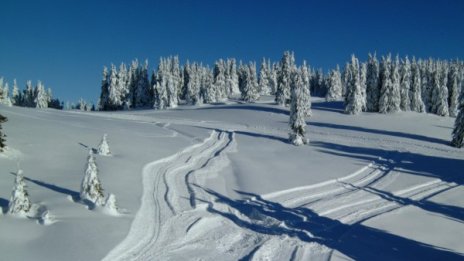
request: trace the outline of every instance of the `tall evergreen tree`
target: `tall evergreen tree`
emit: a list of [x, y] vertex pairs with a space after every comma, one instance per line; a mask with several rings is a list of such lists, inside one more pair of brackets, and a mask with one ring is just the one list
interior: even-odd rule
[[22, 101], [21, 92], [19, 90], [16, 79], [14, 79], [13, 82], [12, 99], [13, 104], [17, 106], [21, 106], [22, 105]]
[[400, 57], [396, 56], [395, 60], [392, 64], [391, 74], [392, 80], [392, 87], [389, 98], [389, 111], [392, 112], [396, 112], [400, 110], [401, 99], [400, 88], [400, 65], [399, 58]]
[[306, 105], [304, 107], [305, 110], [304, 113], [305, 116], [310, 116], [312, 115], [311, 106], [311, 101], [310, 88], [311, 90], [310, 81], [310, 76], [309, 69], [306, 62], [304, 60], [299, 73], [301, 75], [301, 79], [303, 84], [302, 86], [303, 88], [302, 93], [303, 91], [303, 101]]
[[34, 98], [35, 96], [34, 103], [36, 108], [48, 108], [48, 100], [46, 90], [40, 80], [35, 88], [35, 93]]
[[448, 91], [448, 96], [449, 112], [450, 116], [456, 117], [458, 112], [458, 100], [459, 94], [461, 87], [459, 86], [460, 84], [459, 73], [459, 66], [457, 62], [453, 62], [450, 67], [450, 69], [448, 75], [447, 85]]
[[347, 79], [346, 93], [345, 104], [345, 113], [350, 114], [357, 114], [361, 112], [363, 107], [363, 96], [361, 88], [359, 60], [352, 54], [351, 62], [346, 69], [348, 74]]
[[452, 134], [452, 138], [451, 145], [458, 148], [462, 148], [464, 145], [464, 91], [461, 91], [461, 93], [459, 99], [458, 114], [455, 120], [454, 128]]
[[407, 56], [404, 60], [402, 60], [400, 71], [400, 94], [401, 98], [400, 109], [403, 111], [407, 111], [411, 110], [411, 101], [410, 97], [411, 87], [411, 65], [409, 60]]
[[278, 74], [277, 83], [277, 87], [275, 100], [278, 105], [285, 106], [289, 103], [290, 95], [291, 72], [294, 70], [295, 66], [294, 58], [294, 54], [289, 52], [290, 51], [285, 51], [280, 63], [280, 69]]
[[366, 110], [370, 112], [378, 112], [379, 110], [380, 87], [379, 82], [379, 63], [377, 59], [375, 54], [371, 55], [369, 52], [369, 56], [367, 64], [366, 73]]
[[420, 69], [418, 64], [415, 59], [414, 57], [411, 66], [411, 90], [410, 97], [411, 101], [410, 105], [412, 111], [421, 112], [425, 112], [425, 105], [423, 101], [422, 102], [421, 80]]
[[360, 78], [361, 94], [362, 111], [367, 111], [367, 100], [366, 102], [367, 97], [366, 88], [367, 88], [366, 84], [367, 78], [367, 65], [366, 63], [362, 63], [360, 66]]
[[309, 90], [305, 92], [305, 89], [301, 75], [295, 71], [291, 78], [291, 96], [290, 111], [289, 124], [291, 131], [289, 134], [289, 139], [292, 144], [299, 146], [299, 145], [308, 144], [309, 140], [305, 137], [306, 129], [305, 131], [306, 124], [305, 115], [308, 110], [307, 106], [308, 106], [307, 100], [309, 100], [308, 93], [309, 95]]
[[270, 82], [269, 80], [270, 76], [270, 71], [268, 71], [269, 67], [265, 58], [264, 57], [260, 66], [259, 81], [258, 80], [260, 92], [261, 95], [268, 95], [271, 93]]
[[432, 76], [432, 107], [431, 112], [441, 116], [449, 116], [448, 104], [448, 100], [447, 77], [447, 68], [441, 63], [436, 63], [434, 69]]
[[340, 70], [338, 64], [336, 69], [331, 71], [329, 75], [328, 82], [328, 89], [326, 97], [326, 101], [334, 101], [341, 100], [342, 96], [342, 86], [341, 75]]

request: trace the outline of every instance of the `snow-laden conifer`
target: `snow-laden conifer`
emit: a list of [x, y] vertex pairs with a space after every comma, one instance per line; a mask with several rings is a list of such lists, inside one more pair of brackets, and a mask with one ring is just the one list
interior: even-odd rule
[[270, 80], [269, 82], [270, 74], [269, 67], [267, 63], [266, 59], [263, 58], [262, 62], [260, 66], [259, 81], [258, 80], [260, 92], [261, 95], [268, 95], [272, 92], [270, 86]]
[[9, 202], [8, 209], [8, 213], [14, 215], [26, 217], [28, 215], [32, 205], [30, 201], [23, 175], [23, 170], [19, 169], [16, 174], [15, 182], [11, 197]]
[[341, 75], [340, 70], [338, 64], [336, 69], [331, 71], [329, 75], [327, 87], [326, 101], [337, 101], [342, 99], [342, 86]]
[[367, 106], [366, 102], [367, 96], [366, 91], [367, 85], [366, 87], [367, 75], [367, 65], [366, 63], [362, 63], [360, 66], [360, 74], [359, 79], [360, 77], [361, 95], [362, 111], [367, 111]]
[[450, 69], [448, 75], [447, 88], [448, 86], [448, 94], [449, 112], [450, 116], [456, 117], [458, 112], [458, 102], [459, 94], [461, 87], [458, 85], [460, 85], [459, 68], [457, 62], [453, 62], [450, 67]]
[[303, 95], [303, 103], [307, 105], [304, 106], [305, 111], [304, 112], [305, 117], [309, 117], [312, 115], [311, 106], [310, 84], [310, 76], [309, 69], [305, 60], [303, 63], [298, 73], [300, 74], [302, 82], [302, 86], [303, 90], [302, 89]]
[[357, 114], [361, 112], [365, 103], [363, 101], [363, 94], [361, 89], [360, 74], [359, 69], [360, 71], [359, 63], [358, 59], [352, 54], [351, 62], [345, 70], [347, 71], [345, 105], [345, 113], [350, 114]]
[[257, 79], [256, 70], [256, 64], [251, 62], [250, 63], [247, 67], [246, 65], [245, 68], [243, 72], [244, 74], [243, 87], [242, 96], [242, 100], [243, 100], [247, 102], [254, 102], [258, 100], [260, 96], [259, 91], [259, 87]]
[[275, 100], [278, 105], [285, 106], [288, 104], [290, 98], [290, 94], [291, 74], [295, 67], [294, 54], [289, 51], [285, 51], [280, 63], [280, 69], [278, 73], [277, 83], [277, 87]]
[[375, 54], [373, 55], [369, 54], [367, 65], [366, 80], [366, 110], [370, 112], [379, 112], [379, 98], [380, 94], [379, 75], [379, 63], [377, 59]]
[[21, 92], [19, 90], [16, 79], [14, 79], [13, 82], [12, 99], [13, 105], [20, 106], [22, 105], [22, 101]]
[[400, 71], [400, 97], [401, 95], [400, 109], [403, 111], [407, 111], [411, 110], [410, 98], [411, 86], [411, 65], [409, 60], [407, 56], [404, 60], [402, 60]]
[[410, 106], [412, 111], [421, 112], [425, 112], [425, 105], [423, 101], [422, 100], [421, 79], [420, 70], [419, 66], [416, 61], [414, 57], [411, 66], [411, 85], [410, 100], [411, 98]]
[[34, 102], [36, 106], [36, 108], [48, 108], [48, 99], [46, 91], [41, 81], [39, 81], [35, 89], [35, 98]]
[[299, 73], [294, 72], [291, 78], [291, 96], [290, 111], [289, 124], [291, 131], [289, 134], [289, 139], [291, 143], [298, 146], [309, 143], [309, 140], [305, 136], [306, 131], [305, 128], [306, 126], [305, 113], [308, 109], [307, 107], [308, 105], [306, 101], [310, 98], [306, 96], [310, 93], [304, 90], [303, 80]]
[[97, 149], [98, 154], [101, 155], [106, 156], [110, 156], [111, 154], [111, 153], [107, 140], [107, 134], [104, 134], [100, 143]]
[[448, 103], [448, 99], [447, 78], [447, 69], [443, 66], [444, 65], [440, 63], [435, 65], [434, 70], [432, 76], [432, 101], [431, 112], [441, 116], [449, 116]]
[[395, 60], [392, 64], [391, 76], [392, 78], [392, 87], [389, 98], [389, 112], [396, 112], [400, 110], [401, 99], [400, 86], [400, 65], [399, 58], [400, 57], [396, 56]]
[[98, 168], [96, 164], [94, 155], [92, 150], [89, 150], [89, 155], [87, 160], [87, 164], [84, 177], [81, 184], [80, 195], [81, 200], [87, 200], [97, 206], [101, 206], [104, 202], [104, 197], [103, 190], [102, 186], [98, 177]]
[[7, 106], [11, 107], [13, 104], [9, 95], [9, 87], [8, 83], [5, 83], [4, 87], [3, 88], [3, 96], [2, 103]]
[[452, 138], [451, 145], [458, 148], [462, 148], [464, 145], [464, 91], [461, 91], [459, 99], [458, 112], [457, 116], [455, 120], [454, 127], [452, 134]]

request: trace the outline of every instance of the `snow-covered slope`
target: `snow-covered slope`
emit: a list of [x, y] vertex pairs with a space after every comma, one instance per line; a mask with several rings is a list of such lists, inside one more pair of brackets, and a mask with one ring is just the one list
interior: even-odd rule
[[[4, 126], [10, 150], [0, 157], [0, 205], [6, 209], [19, 160], [33, 202], [46, 206], [55, 223], [44, 226], [31, 220], [0, 216], [0, 252], [4, 260], [100, 260], [123, 260], [210, 259], [229, 260], [246, 259], [265, 260], [346, 259], [368, 260], [387, 259], [463, 259], [464, 245], [461, 240], [464, 235], [464, 191], [463, 187], [464, 151], [448, 146], [454, 118], [404, 112], [391, 115], [367, 114], [353, 116], [342, 114], [341, 103], [313, 100], [313, 116], [308, 123], [309, 146], [296, 147], [288, 144], [288, 110], [264, 102], [257, 104], [229, 104], [198, 107], [181, 107], [174, 110], [82, 113], [0, 107], [1, 112], [10, 119]], [[123, 214], [119, 216], [108, 215], [98, 210], [87, 210], [86, 205], [76, 202], [89, 148], [95, 148], [104, 133], [108, 133], [108, 140], [112, 157], [96, 156], [100, 177], [105, 193], [115, 194]]]

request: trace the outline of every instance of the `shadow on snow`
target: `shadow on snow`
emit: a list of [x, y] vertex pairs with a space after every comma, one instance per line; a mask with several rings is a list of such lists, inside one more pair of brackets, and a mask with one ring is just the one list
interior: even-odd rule
[[[241, 214], [238, 215], [216, 209], [213, 203], [207, 202], [209, 212], [220, 215], [231, 221], [238, 226], [258, 233], [270, 235], [285, 235], [298, 238], [302, 241], [319, 243], [344, 254], [356, 260], [415, 260], [419, 259], [436, 260], [462, 260], [463, 256], [459, 254], [410, 239], [399, 236], [377, 229], [365, 226], [359, 223], [351, 225], [341, 223], [340, 221], [321, 216], [309, 209], [300, 207], [296, 208], [288, 208], [278, 203], [265, 200], [258, 195], [246, 192], [236, 191], [249, 199], [233, 200], [215, 191], [197, 186], [215, 198], [215, 202], [226, 205]], [[246, 256], [252, 259], [253, 252]], [[248, 217], [245, 219], [241, 216]]]

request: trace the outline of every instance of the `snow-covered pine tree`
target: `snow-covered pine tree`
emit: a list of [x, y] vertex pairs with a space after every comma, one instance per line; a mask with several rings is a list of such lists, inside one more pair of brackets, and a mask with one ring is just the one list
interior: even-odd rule
[[108, 70], [106, 66], [103, 67], [101, 86], [101, 89], [99, 106], [99, 110], [101, 110], [103, 111], [108, 109], [109, 101], [109, 79]]
[[423, 101], [422, 100], [421, 79], [420, 70], [419, 66], [414, 57], [411, 66], [411, 90], [410, 97], [411, 101], [410, 106], [412, 111], [421, 112], [425, 112], [425, 106]]
[[8, 83], [5, 83], [3, 90], [3, 99], [2, 103], [7, 106], [11, 107], [13, 104], [9, 95], [9, 87]]
[[181, 84], [180, 79], [180, 75], [179, 70], [180, 72], [177, 55], [174, 57], [168, 57], [166, 61], [165, 69], [167, 74], [167, 86], [166, 91], [167, 89], [168, 102], [167, 106], [170, 108], [176, 108], [178, 105], [178, 97], [180, 85]]
[[107, 108], [107, 110], [118, 110], [122, 108], [122, 104], [121, 97], [122, 97], [118, 82], [118, 73], [115, 65], [111, 64], [111, 67], [109, 79], [109, 88], [108, 86], [109, 93], [108, 100], [109, 100]]
[[403, 59], [401, 63], [400, 74], [400, 94], [401, 98], [400, 109], [403, 111], [407, 111], [411, 110], [410, 95], [409, 97], [411, 90], [411, 65], [409, 60], [407, 56], [406, 56], [404, 60]]
[[281, 60], [280, 65], [280, 69], [278, 73], [277, 83], [277, 87], [275, 100], [277, 104], [283, 106], [287, 106], [289, 102], [290, 97], [290, 93], [291, 73], [295, 69], [294, 58], [294, 54], [289, 51], [285, 51]]
[[366, 108], [368, 112], [379, 112], [379, 99], [380, 95], [379, 76], [379, 63], [376, 57], [376, 54], [372, 55], [369, 52], [369, 56], [367, 64], [366, 81]]
[[23, 216], [21, 217], [26, 217], [31, 209], [32, 204], [31, 204], [24, 179], [23, 175], [23, 171], [19, 169], [16, 174], [15, 182], [11, 197], [10, 198], [8, 209], [8, 213], [12, 215]]
[[38, 83], [35, 89], [35, 98], [34, 102], [36, 106], [36, 108], [48, 108], [48, 99], [46, 91], [41, 81], [38, 81]]
[[264, 57], [260, 66], [259, 81], [258, 81], [260, 93], [262, 95], [268, 95], [271, 93], [270, 82], [269, 80], [270, 76], [270, 71], [268, 71], [269, 67], [265, 58]]
[[458, 148], [462, 148], [464, 145], [464, 91], [461, 91], [459, 99], [458, 112], [458, 114], [455, 120], [454, 128], [452, 134], [452, 138], [451, 145]]
[[448, 86], [448, 96], [449, 112], [450, 116], [455, 117], [456, 117], [458, 112], [457, 107], [458, 109], [458, 102], [459, 94], [461, 87], [459, 86], [460, 84], [459, 73], [459, 66], [457, 61], [451, 63], [450, 68], [448, 75], [447, 88]]
[[214, 100], [217, 101], [224, 101], [225, 98], [227, 98], [226, 82], [225, 73], [225, 64], [224, 62], [221, 58], [220, 60], [216, 62], [213, 71], [213, 83], [215, 92], [215, 96]]
[[122, 62], [119, 67], [119, 71], [117, 73], [117, 89], [119, 90], [120, 96], [119, 101], [120, 99], [121, 106], [117, 109], [123, 109], [128, 110], [132, 108], [133, 106], [129, 98], [130, 89], [128, 85], [127, 84], [129, 76], [126, 65]]
[[400, 64], [398, 55], [397, 55], [394, 62], [392, 64], [391, 74], [392, 80], [392, 87], [389, 98], [389, 112], [398, 112], [400, 109], [401, 100], [400, 87]]
[[166, 109], [168, 106], [168, 95], [167, 90], [168, 80], [168, 76], [164, 69], [160, 66], [157, 71], [157, 77], [155, 89], [155, 95], [156, 99], [155, 102], [154, 107], [158, 109]]
[[269, 94], [275, 95], [277, 88], [277, 79], [278, 65], [277, 63], [273, 63], [271, 67], [271, 64], [269, 60], [268, 63], [269, 69], [268, 67], [269, 75], [269, 83], [271, 91], [271, 93]]
[[303, 83], [303, 79], [301, 78], [301, 74], [294, 71], [291, 76], [291, 96], [290, 111], [289, 124], [291, 131], [289, 134], [289, 139], [291, 143], [298, 146], [308, 144], [309, 140], [305, 136], [306, 131], [305, 128], [306, 127], [305, 112], [308, 111], [308, 104], [306, 101], [310, 98], [306, 96], [308, 96], [309, 92], [304, 90], [305, 88]]
[[98, 154], [104, 156], [110, 156], [111, 154], [111, 153], [107, 140], [107, 134], [104, 134], [100, 143], [97, 149]]
[[382, 113], [386, 113], [390, 112], [390, 104], [389, 106], [390, 101], [389, 97], [392, 93], [393, 85], [391, 78], [391, 56], [390, 54], [386, 57], [382, 57], [382, 59], [380, 65], [380, 82], [379, 105], [379, 112]]
[[259, 87], [257, 79], [256, 68], [256, 63], [250, 62], [250, 63], [246, 68], [243, 85], [242, 100], [243, 100], [247, 102], [254, 102], [258, 100], [260, 96], [259, 91]]
[[3, 123], [7, 122], [8, 118], [0, 114], [0, 153], [4, 151], [4, 148], [6, 148], [6, 138], [5, 140], [6, 135], [3, 133], [2, 128], [2, 123]]
[[357, 114], [361, 112], [363, 107], [363, 96], [361, 88], [360, 77], [360, 71], [359, 62], [357, 58], [352, 54], [351, 62], [346, 69], [348, 74], [347, 78], [346, 87], [345, 109], [345, 113], [350, 114]]
[[366, 84], [367, 78], [367, 65], [366, 63], [362, 63], [360, 66], [360, 82], [362, 98], [361, 97], [362, 107], [362, 111], [367, 111], [366, 102], [367, 104], [366, 98], [367, 100], [366, 88], [367, 88]]
[[13, 82], [12, 99], [13, 105], [20, 106], [22, 105], [22, 100], [21, 93], [18, 88], [16, 79], [14, 79]]
[[302, 101], [306, 104], [304, 114], [306, 117], [310, 117], [312, 115], [311, 106], [311, 101], [310, 88], [311, 90], [310, 81], [310, 76], [309, 69], [305, 60], [304, 60], [299, 73], [300, 73], [303, 85], [303, 91], [302, 89], [303, 94], [303, 98], [306, 100]]
[[436, 64], [433, 74], [432, 79], [432, 112], [440, 116], [449, 116], [448, 101], [447, 77], [448, 72], [446, 66], [441, 62]]
[[213, 73], [211, 69], [207, 66], [208, 67], [204, 67], [201, 63], [199, 66], [201, 72], [200, 87], [200, 99], [203, 103], [207, 103], [211, 102], [211, 98], [216, 96], [211, 96], [212, 91], [214, 87], [213, 82]]
[[328, 88], [326, 97], [326, 101], [336, 101], [341, 100], [342, 96], [342, 88], [341, 75], [340, 70], [338, 64], [336, 68], [336, 69], [331, 71], [329, 75], [328, 82]]
[[96, 164], [92, 149], [89, 151], [89, 155], [87, 160], [87, 164], [84, 177], [81, 184], [80, 195], [81, 200], [88, 200], [96, 206], [101, 206], [104, 202], [104, 198], [103, 189], [100, 181], [98, 177], [98, 168]]
[[34, 90], [32, 86], [32, 83], [29, 79], [26, 83], [26, 88], [27, 89], [23, 90], [24, 95], [23, 93], [24, 100], [23, 98], [23, 106], [28, 107], [34, 107], [36, 106], [34, 101], [35, 99]]
[[237, 69], [236, 60], [234, 59], [228, 59], [227, 62], [228, 66], [227, 67], [228, 72], [228, 76], [226, 80], [227, 87], [229, 96], [236, 96], [240, 94], [239, 83]]

